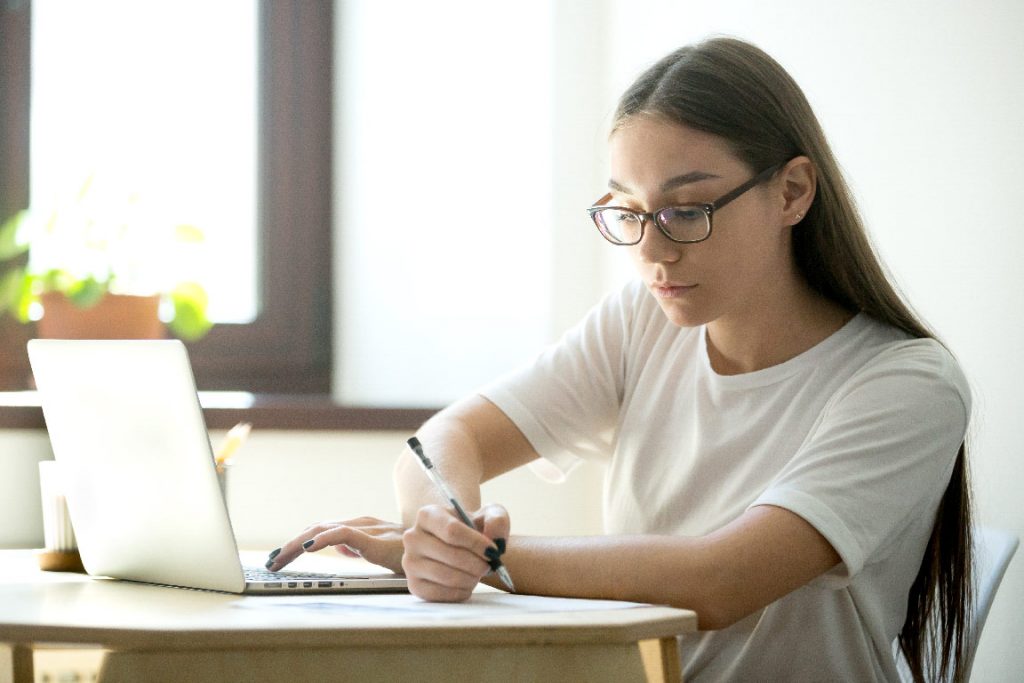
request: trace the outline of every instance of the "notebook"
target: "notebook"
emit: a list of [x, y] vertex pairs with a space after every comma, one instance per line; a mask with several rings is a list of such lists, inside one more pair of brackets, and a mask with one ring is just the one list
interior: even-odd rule
[[406, 578], [393, 574], [332, 575], [285, 572], [270, 574], [261, 567], [251, 569], [255, 575], [247, 580], [216, 473], [215, 462], [185, 346], [178, 340], [30, 340], [28, 352], [54, 454], [62, 470], [68, 507], [84, 566], [90, 575], [197, 589], [256, 594], [351, 592], [406, 592]]

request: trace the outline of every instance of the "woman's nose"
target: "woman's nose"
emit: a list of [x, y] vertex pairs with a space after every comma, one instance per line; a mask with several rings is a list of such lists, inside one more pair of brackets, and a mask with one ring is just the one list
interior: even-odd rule
[[645, 222], [641, 240], [635, 247], [641, 260], [648, 263], [671, 262], [678, 261], [681, 256], [682, 244], [673, 241], [666, 237], [655, 223], [652, 217], [648, 216], [643, 218]]

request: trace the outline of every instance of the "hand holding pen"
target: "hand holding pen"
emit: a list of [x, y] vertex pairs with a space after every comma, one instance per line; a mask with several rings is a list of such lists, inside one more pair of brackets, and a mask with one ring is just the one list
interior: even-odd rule
[[[453, 493], [438, 473], [430, 459], [424, 454], [422, 446], [415, 436], [406, 441], [419, 460], [429, 478], [433, 481], [442, 495], [452, 506], [463, 523], [475, 531], [476, 527]], [[501, 562], [500, 557], [505, 551], [505, 539], [494, 539], [495, 547], [489, 547], [486, 552], [488, 564], [510, 591], [515, 591], [515, 587], [507, 570]]]

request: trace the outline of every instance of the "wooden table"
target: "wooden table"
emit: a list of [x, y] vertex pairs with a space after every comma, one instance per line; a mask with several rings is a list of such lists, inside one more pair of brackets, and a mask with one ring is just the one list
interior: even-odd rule
[[243, 596], [163, 587], [37, 571], [31, 551], [0, 551], [0, 641], [14, 646], [14, 683], [32, 681], [34, 648], [66, 644], [108, 649], [100, 681], [332, 680], [337, 681], [663, 681], [680, 679], [676, 635], [696, 630], [696, 615], [691, 611], [652, 606], [576, 611], [543, 611], [525, 597], [482, 591], [462, 608], [421, 603], [406, 595], [404, 603], [395, 603], [395, 596], [341, 596], [291, 597]]

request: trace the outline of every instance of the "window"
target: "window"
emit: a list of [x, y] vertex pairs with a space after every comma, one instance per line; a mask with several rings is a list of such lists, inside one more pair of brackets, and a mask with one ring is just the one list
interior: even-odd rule
[[[28, 205], [29, 133], [29, 110], [30, 9], [27, 3], [18, 4], [0, 2], [0, 71], [0, 217], [6, 218]], [[29, 331], [6, 316], [0, 319], [0, 389], [20, 389], [26, 387], [29, 372], [24, 347], [29, 335]]]
[[[219, 323], [251, 323], [258, 315], [256, 256], [257, 5], [250, 1], [209, 3], [196, 0], [140, 3], [129, 0], [93, 0], [77, 3], [36, 0], [32, 20], [31, 205], [48, 208], [56, 198], [74, 196], [87, 181], [93, 197], [110, 197], [119, 207], [132, 199], [170, 225], [184, 223], [199, 227], [204, 236], [202, 247], [194, 251], [174, 276], [202, 282], [210, 297], [210, 318]], [[144, 268], [135, 281], [151, 278], [154, 268]]]
[[[259, 2], [253, 15], [257, 35], [258, 91], [254, 180], [255, 205], [239, 208], [239, 213], [251, 212], [257, 219], [256, 259], [248, 258], [258, 269], [258, 310], [251, 305], [221, 314], [242, 322], [216, 325], [209, 335], [189, 347], [200, 389], [243, 390], [264, 393], [328, 393], [331, 384], [331, 273], [329, 245], [331, 241], [331, 175], [332, 3]], [[4, 131], [0, 151], [4, 182], [0, 194], [0, 211], [6, 216], [27, 205], [29, 192], [29, 84], [31, 80], [31, 3], [0, 4], [4, 69], [0, 78], [0, 127]], [[29, 374], [23, 346], [30, 331], [6, 319], [0, 322], [0, 388], [24, 388]], [[117, 30], [129, 33], [127, 26], [153, 21], [154, 11], [149, 5], [105, 3], [122, 14]], [[162, 87], [159, 74], [148, 70], [136, 76], [144, 81], [135, 90], [157, 98]], [[210, 23], [223, 8], [197, 2], [189, 7], [201, 13], [196, 21]], [[53, 7], [44, 0], [36, 0], [41, 20], [49, 20]], [[188, 38], [182, 34], [176, 37], [180, 53], [188, 49]], [[179, 54], [180, 68], [185, 71], [187, 58]], [[167, 3], [177, 13], [180, 3]]]
[[[190, 349], [201, 388], [325, 396], [381, 426], [387, 408], [442, 405], [523, 362], [578, 319], [609, 287], [603, 246], [583, 211], [604, 183], [602, 152], [608, 111], [601, 106], [603, 43], [595, 40], [605, 16], [590, 6], [529, 0], [512, 9], [462, 0], [442, 2], [263, 2], [259, 3], [259, 125], [258, 130], [259, 314], [251, 324], [222, 324]], [[15, 169], [20, 185], [0, 196], [9, 212], [28, 201], [26, 153], [0, 157], [0, 164]], [[23, 355], [25, 330], [7, 325], [0, 332], [0, 349]], [[24, 56], [16, 68], [0, 75], [16, 81], [29, 67]], [[18, 24], [7, 9], [5, 23], [28, 35]], [[426, 412], [411, 408], [410, 421]], [[14, 126], [27, 137], [27, 122]], [[17, 120], [17, 107], [4, 116]], [[15, 47], [4, 40], [5, 55]]]

